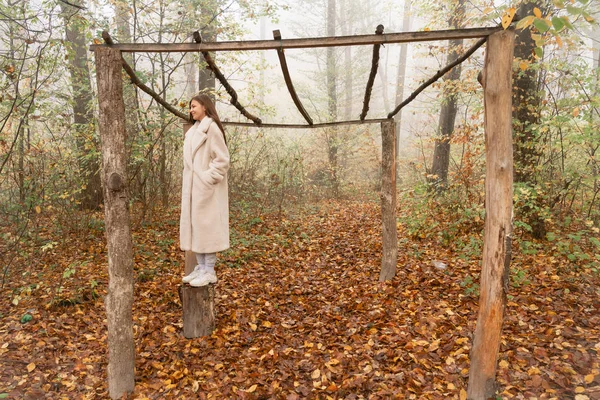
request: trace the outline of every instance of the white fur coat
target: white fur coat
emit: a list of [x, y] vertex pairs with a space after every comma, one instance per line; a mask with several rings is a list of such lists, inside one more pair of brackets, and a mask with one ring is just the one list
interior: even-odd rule
[[183, 157], [184, 163], [182, 185], [182, 192], [180, 226], [180, 246], [182, 250], [192, 251], [196, 253], [210, 253], [222, 251], [229, 248], [229, 213], [227, 173], [230, 163], [229, 154], [223, 134], [216, 123], [210, 117], [204, 117], [203, 121], [198, 121], [186, 132], [183, 148]]

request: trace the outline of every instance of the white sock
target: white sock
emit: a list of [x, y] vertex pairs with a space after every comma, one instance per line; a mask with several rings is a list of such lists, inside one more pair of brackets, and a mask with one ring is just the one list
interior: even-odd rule
[[204, 254], [205, 258], [205, 262], [204, 267], [207, 272], [215, 273], [215, 268], [216, 258], [216, 253], [208, 253]]
[[195, 256], [197, 261], [197, 265], [195, 268], [195, 270], [204, 268], [205, 262], [205, 254], [203, 253], [195, 253]]

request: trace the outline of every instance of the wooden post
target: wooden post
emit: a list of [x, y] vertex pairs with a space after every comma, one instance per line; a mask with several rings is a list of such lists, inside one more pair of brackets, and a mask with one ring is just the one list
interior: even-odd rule
[[396, 218], [396, 164], [395, 149], [396, 123], [392, 119], [381, 123], [382, 137], [382, 178], [381, 199], [383, 234], [383, 247], [382, 264], [379, 281], [391, 280], [395, 276], [396, 270], [398, 251], [397, 223]]
[[109, 394], [112, 399], [118, 399], [134, 390], [135, 349], [133, 335], [132, 309], [133, 301], [133, 258], [127, 188], [125, 139], [126, 135], [124, 101], [123, 101], [121, 56], [120, 51], [105, 47], [95, 48], [99, 106], [99, 122], [103, 162], [103, 172], [102, 176], [105, 214], [105, 227], [108, 251], [109, 286], [105, 302], [108, 327], [108, 378]]
[[[183, 314], [183, 333], [186, 338], [193, 338], [210, 335], [215, 330], [214, 289], [215, 285], [211, 284], [203, 287], [193, 287], [188, 284], [182, 284], [179, 289], [180, 298], [182, 302]], [[184, 275], [191, 273], [197, 264], [194, 253], [190, 251], [186, 251], [185, 256]], [[184, 135], [193, 124], [188, 123], [183, 124]]]
[[511, 254], [511, 242], [513, 202], [512, 96], [512, 72], [514, 41], [514, 31], [506, 30], [491, 35], [488, 39], [482, 84], [484, 88], [486, 164], [485, 199], [486, 211], [480, 292], [479, 311], [472, 349], [467, 398], [477, 400], [495, 398], [496, 388], [495, 378], [497, 361], [500, 345]]

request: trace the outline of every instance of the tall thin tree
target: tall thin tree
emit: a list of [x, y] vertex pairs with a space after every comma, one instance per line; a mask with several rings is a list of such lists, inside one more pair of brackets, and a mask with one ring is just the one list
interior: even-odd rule
[[[400, 104], [403, 100], [406, 77], [406, 71], [408, 47], [407, 43], [402, 43], [400, 47], [399, 63], [398, 64], [396, 89], [395, 104]], [[405, 0], [404, 2], [402, 26], [402, 31], [406, 32], [410, 30], [411, 21], [410, 16], [411, 4], [411, 0]], [[396, 157], [398, 157], [400, 145], [400, 137], [402, 121], [402, 110], [400, 110], [394, 118], [396, 122]]]
[[[460, 63], [450, 71], [445, 80], [444, 93], [440, 112], [438, 128], [438, 134], [435, 140], [435, 144], [431, 174], [433, 177], [432, 182], [439, 193], [446, 188], [447, 183], [451, 144], [450, 143], [454, 128], [456, 117], [458, 111], [456, 82], [460, 81], [461, 69]], [[463, 26], [465, 15], [465, 0], [453, 0], [450, 12], [449, 24], [452, 28], [457, 29]], [[462, 39], [449, 40], [447, 62], [450, 63], [457, 59], [461, 53], [463, 41]]]
[[[336, 78], [336, 70], [335, 49], [329, 46], [326, 51], [327, 85], [328, 109], [330, 120], [334, 121], [337, 117], [337, 101]], [[338, 170], [338, 158], [339, 140], [336, 128], [330, 128], [327, 133], [328, 151], [328, 156], [331, 173], [332, 186], [334, 194], [337, 196], [339, 191]], [[327, 36], [335, 36], [336, 28], [336, 0], [327, 0]]]
[[[529, 29], [517, 30], [515, 42], [515, 59], [519, 62], [525, 62], [530, 67], [523, 70], [519, 69], [514, 74], [513, 106], [515, 170], [514, 175], [515, 183], [535, 187], [537, 178], [536, 173], [537, 166], [540, 159], [541, 149], [539, 142], [538, 132], [536, 128], [540, 121], [542, 94], [539, 79], [539, 69], [531, 67], [536, 61], [535, 50], [536, 44]], [[533, 204], [527, 204], [521, 209], [525, 221], [531, 226], [533, 236], [537, 238], [544, 238], [546, 230], [544, 219], [537, 210], [543, 208], [541, 196], [533, 196]], [[539, 8], [545, 15], [550, 6], [548, 0], [524, 0], [518, 11], [519, 16], [534, 15], [534, 9]]]
[[79, 153], [79, 164], [80, 172], [83, 177], [83, 186], [81, 192], [81, 205], [87, 209], [95, 209], [101, 204], [102, 198], [99, 157], [96, 151], [98, 145], [95, 135], [95, 122], [92, 105], [92, 91], [88, 63], [88, 41], [86, 40], [87, 22], [82, 14], [83, 6], [83, 0], [72, 0], [68, 3], [60, 2], [61, 12], [65, 25], [65, 33], [68, 50], [68, 65], [70, 73], [73, 101], [73, 132]]

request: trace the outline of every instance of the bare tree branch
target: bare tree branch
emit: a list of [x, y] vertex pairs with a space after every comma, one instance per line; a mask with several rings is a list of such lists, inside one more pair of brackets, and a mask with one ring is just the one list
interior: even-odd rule
[[86, 7], [74, 4], [66, 0], [58, 0], [61, 2], [68, 5], [81, 10], [86, 10]]

